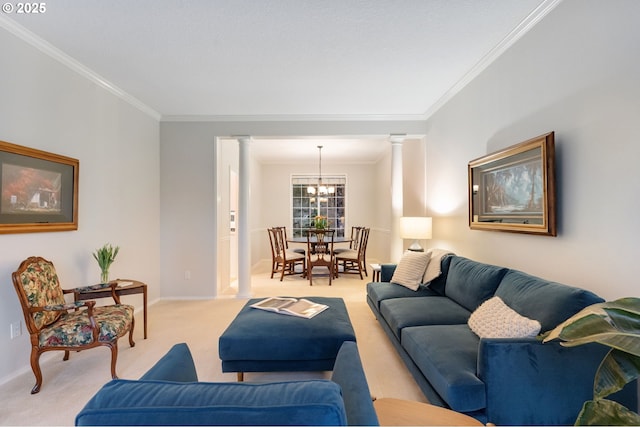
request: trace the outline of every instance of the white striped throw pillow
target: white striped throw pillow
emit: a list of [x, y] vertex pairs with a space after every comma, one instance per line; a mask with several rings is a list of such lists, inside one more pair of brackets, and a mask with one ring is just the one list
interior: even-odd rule
[[415, 291], [419, 288], [422, 278], [431, 257], [431, 252], [422, 252], [406, 251], [397, 266], [390, 282], [404, 286]]

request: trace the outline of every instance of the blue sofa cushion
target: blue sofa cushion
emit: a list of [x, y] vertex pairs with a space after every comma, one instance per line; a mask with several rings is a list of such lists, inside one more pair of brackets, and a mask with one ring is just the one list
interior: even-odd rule
[[507, 305], [520, 314], [526, 317], [538, 320], [542, 325], [541, 331], [546, 332], [587, 306], [604, 301], [604, 300], [593, 293], [586, 290], [544, 280], [516, 270], [510, 270], [504, 277], [495, 295], [500, 297]]
[[407, 327], [402, 332], [402, 345], [415, 364], [423, 373], [435, 390], [452, 409], [459, 412], [470, 412], [480, 410], [486, 407], [486, 397], [485, 384], [477, 377], [477, 362], [479, 339], [466, 325], [440, 325]]
[[326, 380], [314, 380], [260, 384], [242, 383], [199, 383], [183, 383], [159, 381], [148, 381], [112, 380], [99, 391], [76, 417], [76, 425], [345, 425], [347, 421], [344, 405], [339, 384]]
[[142, 380], [159, 380], [179, 382], [195, 382], [198, 380], [195, 365], [190, 351], [186, 343], [180, 343], [174, 345], [159, 361], [140, 378]]
[[489, 298], [493, 296], [501, 281], [507, 272], [507, 268], [495, 266], [474, 261], [466, 258], [456, 256], [452, 257], [448, 271], [445, 289], [445, 295], [452, 299], [472, 312], [482, 303]]
[[468, 310], [446, 297], [436, 296], [428, 296], [430, 297], [410, 298], [395, 298], [382, 301], [380, 305], [380, 313], [392, 330], [396, 336], [400, 339], [403, 328], [412, 326], [433, 325], [460, 324], [466, 324], [471, 314]]
[[413, 291], [403, 286], [402, 286], [387, 282], [371, 282], [367, 284], [367, 295], [377, 309], [380, 310], [380, 302], [387, 299], [413, 297], [438, 296], [438, 294], [426, 286], [421, 285], [417, 291]]

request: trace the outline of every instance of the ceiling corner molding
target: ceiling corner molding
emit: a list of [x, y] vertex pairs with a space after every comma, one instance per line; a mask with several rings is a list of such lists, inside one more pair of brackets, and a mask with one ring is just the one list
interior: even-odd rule
[[342, 115], [306, 115], [284, 114], [282, 115], [164, 115], [161, 119], [162, 122], [302, 122], [306, 121], [311, 122], [344, 121], [356, 122], [359, 121], [425, 121], [427, 116], [423, 114], [407, 114], [395, 115], [373, 114], [362, 114], [354, 115], [350, 114]]
[[12, 34], [31, 45], [45, 54], [56, 60], [82, 76], [108, 91], [158, 121], [162, 118], [161, 114], [139, 100], [124, 91], [87, 67], [36, 35], [11, 19], [4, 16], [0, 15], [0, 26]]
[[476, 77], [509, 48], [528, 32], [541, 20], [555, 8], [563, 0], [545, 0], [526, 17], [501, 41], [488, 53], [468, 72], [435, 103], [427, 111], [424, 115], [426, 120], [434, 114]]

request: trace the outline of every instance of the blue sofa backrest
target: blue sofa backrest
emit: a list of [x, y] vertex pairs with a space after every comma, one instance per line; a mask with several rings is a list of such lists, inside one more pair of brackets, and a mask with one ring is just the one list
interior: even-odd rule
[[446, 279], [445, 295], [467, 309], [472, 312], [482, 303], [493, 296], [498, 286], [508, 270], [507, 268], [495, 266], [471, 260], [463, 257], [454, 256], [451, 257]]
[[546, 332], [587, 306], [605, 301], [601, 298], [589, 291], [549, 281], [515, 270], [509, 270], [502, 280], [496, 291], [495, 295], [500, 297], [508, 306], [523, 316], [537, 320], [541, 323], [541, 332]]
[[360, 425], [375, 426], [380, 424], [372, 402], [371, 395], [361, 361], [356, 343], [351, 341], [345, 341], [342, 345], [337, 355], [331, 379], [341, 387], [348, 425]]
[[76, 425], [349, 425], [378, 425], [378, 420], [371, 400], [371, 396], [355, 342], [344, 342], [338, 353], [331, 380], [313, 380], [261, 383], [214, 383], [198, 382], [192, 356], [186, 344], [177, 344], [163, 357], [139, 380], [112, 380], [100, 389], [89, 401], [76, 417]]
[[187, 383], [163, 381], [134, 380], [113, 380], [104, 386], [76, 418], [76, 425], [312, 425], [345, 425], [347, 421], [340, 388], [336, 383], [328, 380], [313, 380], [257, 384], [243, 383], [217, 383], [195, 382]]
[[445, 290], [449, 267], [452, 259], [456, 257], [454, 256], [456, 255], [450, 254], [444, 256], [441, 261], [441, 274], [427, 285], [432, 290], [443, 296], [445, 295]]

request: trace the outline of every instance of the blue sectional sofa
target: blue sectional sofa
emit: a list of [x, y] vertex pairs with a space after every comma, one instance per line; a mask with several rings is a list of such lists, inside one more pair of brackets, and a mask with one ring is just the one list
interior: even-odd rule
[[76, 418], [75, 425], [379, 425], [355, 342], [345, 342], [340, 349], [335, 362], [331, 380], [314, 380], [262, 383], [216, 383], [198, 382], [195, 366], [190, 352], [186, 344], [177, 344], [139, 380], [112, 380], [100, 389], [89, 401]]
[[[381, 265], [381, 282], [367, 283], [367, 302], [422, 390], [431, 403], [473, 416], [484, 423], [490, 422], [499, 425], [562, 425], [573, 424], [583, 402], [592, 398], [594, 373], [608, 349], [596, 343], [567, 349], [556, 342], [542, 343], [537, 337], [515, 338], [479, 338], [468, 325], [469, 317], [482, 303], [495, 296], [500, 297], [505, 304], [522, 316], [540, 321], [541, 332], [548, 331], [586, 306], [603, 300], [589, 291], [544, 280], [516, 270], [485, 264], [452, 254], [441, 257], [441, 274], [429, 283], [420, 285], [416, 291], [390, 282], [396, 265]], [[633, 410], [637, 409], [637, 390], [634, 382], [618, 394], [615, 398]]]

